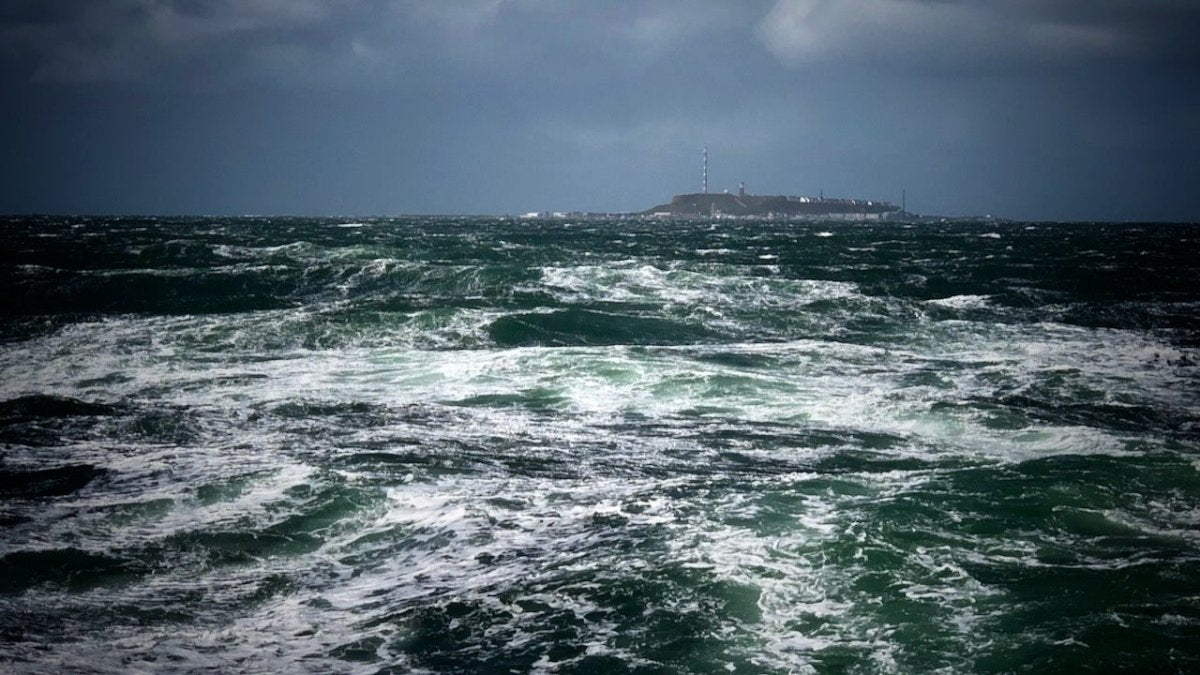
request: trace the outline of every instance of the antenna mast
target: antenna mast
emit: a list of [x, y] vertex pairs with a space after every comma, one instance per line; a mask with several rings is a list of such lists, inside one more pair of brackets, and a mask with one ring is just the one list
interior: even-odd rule
[[707, 195], [708, 191], [708, 149], [706, 144], [703, 151], [703, 161], [702, 184], [702, 192]]

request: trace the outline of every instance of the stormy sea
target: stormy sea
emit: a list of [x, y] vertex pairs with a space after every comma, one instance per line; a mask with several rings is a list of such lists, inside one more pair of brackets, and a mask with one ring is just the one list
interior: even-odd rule
[[1198, 672], [1200, 653], [1200, 226], [983, 222], [894, 223], [528, 220], [497, 218], [6, 218], [0, 228], [0, 671], [21, 673], [236, 672], [387, 673], [841, 673]]

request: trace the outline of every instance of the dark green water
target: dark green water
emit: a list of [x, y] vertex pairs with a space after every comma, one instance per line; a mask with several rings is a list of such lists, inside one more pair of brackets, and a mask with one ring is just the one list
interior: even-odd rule
[[1200, 672], [1200, 226], [1083, 224], [581, 223], [470, 219], [8, 219], [0, 225], [0, 670], [23, 672], [869, 673]]

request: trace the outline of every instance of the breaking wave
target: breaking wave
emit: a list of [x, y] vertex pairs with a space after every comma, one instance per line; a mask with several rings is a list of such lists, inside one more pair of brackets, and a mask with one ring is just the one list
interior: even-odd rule
[[930, 226], [697, 222], [537, 222], [488, 219], [7, 219], [0, 274], [10, 287], [0, 306], [0, 661], [16, 671], [615, 672], [1010, 672], [1022, 670], [1185, 671], [1200, 665], [1194, 597], [1200, 594], [1198, 352], [1197, 231], [1190, 226], [936, 224]]

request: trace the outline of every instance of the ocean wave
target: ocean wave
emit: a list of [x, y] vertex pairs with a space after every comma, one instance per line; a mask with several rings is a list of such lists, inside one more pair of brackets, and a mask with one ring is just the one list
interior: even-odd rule
[[800, 305], [818, 300], [838, 299], [855, 296], [858, 291], [852, 283], [771, 277], [735, 266], [712, 265], [693, 268], [675, 266], [666, 268], [630, 261], [614, 265], [543, 268], [541, 284], [566, 302], [652, 302], [665, 305], [677, 304], [700, 305], [712, 307], [747, 306], [759, 309]]
[[0, 627], [5, 657], [19, 669], [119, 672], [140, 667], [166, 671], [493, 672], [882, 672], [1064, 670], [1180, 670], [1199, 663], [1194, 636], [1200, 537], [1194, 495], [1200, 484], [1195, 265], [1186, 228], [994, 224], [999, 244], [974, 224], [659, 222], [371, 219], [368, 227], [341, 228], [347, 219], [96, 219], [4, 220], [11, 246], [0, 262], [13, 288], [0, 329]]
[[957, 310], [965, 310], [986, 308], [991, 305], [991, 300], [990, 296], [980, 295], [959, 295], [946, 298], [932, 299], [929, 303]]

